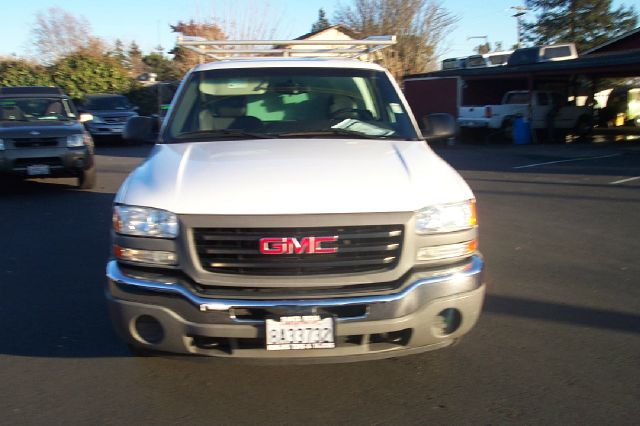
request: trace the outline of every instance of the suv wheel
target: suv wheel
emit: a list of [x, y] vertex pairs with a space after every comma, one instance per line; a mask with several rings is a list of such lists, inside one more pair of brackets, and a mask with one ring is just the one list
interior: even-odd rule
[[95, 187], [96, 181], [96, 171], [95, 164], [88, 169], [83, 170], [79, 173], [77, 187], [80, 189], [91, 189]]

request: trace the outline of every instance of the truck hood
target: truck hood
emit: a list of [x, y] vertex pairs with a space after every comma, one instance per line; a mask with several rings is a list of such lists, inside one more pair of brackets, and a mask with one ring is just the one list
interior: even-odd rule
[[[62, 137], [78, 133], [84, 132], [84, 128], [82, 124], [76, 121], [45, 121], [37, 122], [15, 121], [4, 121], [0, 123], [0, 138], [58, 137]], [[31, 132], [38, 132], [38, 134]]]
[[92, 115], [104, 118], [125, 117], [129, 117], [136, 116], [139, 114], [135, 111], [131, 110], [90, 110], [90, 109], [86, 111], [92, 114]]
[[115, 198], [117, 203], [159, 208], [181, 214], [261, 215], [415, 211], [429, 205], [459, 201], [472, 198], [472, 193], [459, 175], [423, 142], [407, 141], [332, 139], [257, 139], [156, 145], [150, 156], [125, 181]]

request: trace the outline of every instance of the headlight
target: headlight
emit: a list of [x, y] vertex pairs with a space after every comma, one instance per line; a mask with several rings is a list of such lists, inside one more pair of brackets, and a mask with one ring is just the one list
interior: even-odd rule
[[424, 208], [416, 213], [416, 232], [422, 234], [443, 233], [463, 230], [472, 228], [477, 224], [476, 220], [475, 199], [459, 203], [438, 205]]
[[0, 139], [0, 150], [5, 150], [4, 140], [2, 139]]
[[150, 208], [120, 205], [114, 207], [113, 216], [113, 225], [115, 232], [126, 235], [161, 238], [175, 238], [178, 234], [178, 223], [176, 215], [170, 212], [162, 210]]
[[85, 135], [83, 134], [72, 134], [74, 135], [67, 136], [67, 147], [80, 147], [84, 146], [85, 142]]
[[94, 115], [93, 114], [93, 118], [91, 120], [92, 123], [99, 124], [103, 124], [106, 122], [103, 119], [98, 116]]

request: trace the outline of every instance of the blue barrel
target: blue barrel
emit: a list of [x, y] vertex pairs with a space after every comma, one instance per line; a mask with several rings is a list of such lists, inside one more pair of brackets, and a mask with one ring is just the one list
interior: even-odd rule
[[529, 122], [522, 118], [523, 117], [519, 117], [514, 120], [513, 125], [513, 142], [518, 145], [527, 144], [531, 144], [531, 131]]

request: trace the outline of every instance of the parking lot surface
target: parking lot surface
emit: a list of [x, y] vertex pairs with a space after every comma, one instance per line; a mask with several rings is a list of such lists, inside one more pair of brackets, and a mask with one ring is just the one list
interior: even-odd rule
[[486, 146], [458, 145], [436, 148], [437, 152], [464, 175], [477, 196], [481, 250], [486, 258], [488, 291], [483, 314], [476, 328], [456, 347], [400, 359], [336, 365], [270, 366], [229, 364], [201, 358], [171, 357], [134, 358], [112, 332], [103, 299], [104, 267], [109, 254], [109, 230], [113, 195], [129, 171], [144, 159], [150, 147], [98, 147], [98, 187], [93, 191], [76, 191], [71, 180], [40, 180], [0, 189], [0, 233], [2, 240], [0, 271], [0, 424], [535, 424], [635, 424], [640, 416], [640, 170], [640, 143], [555, 146]]

